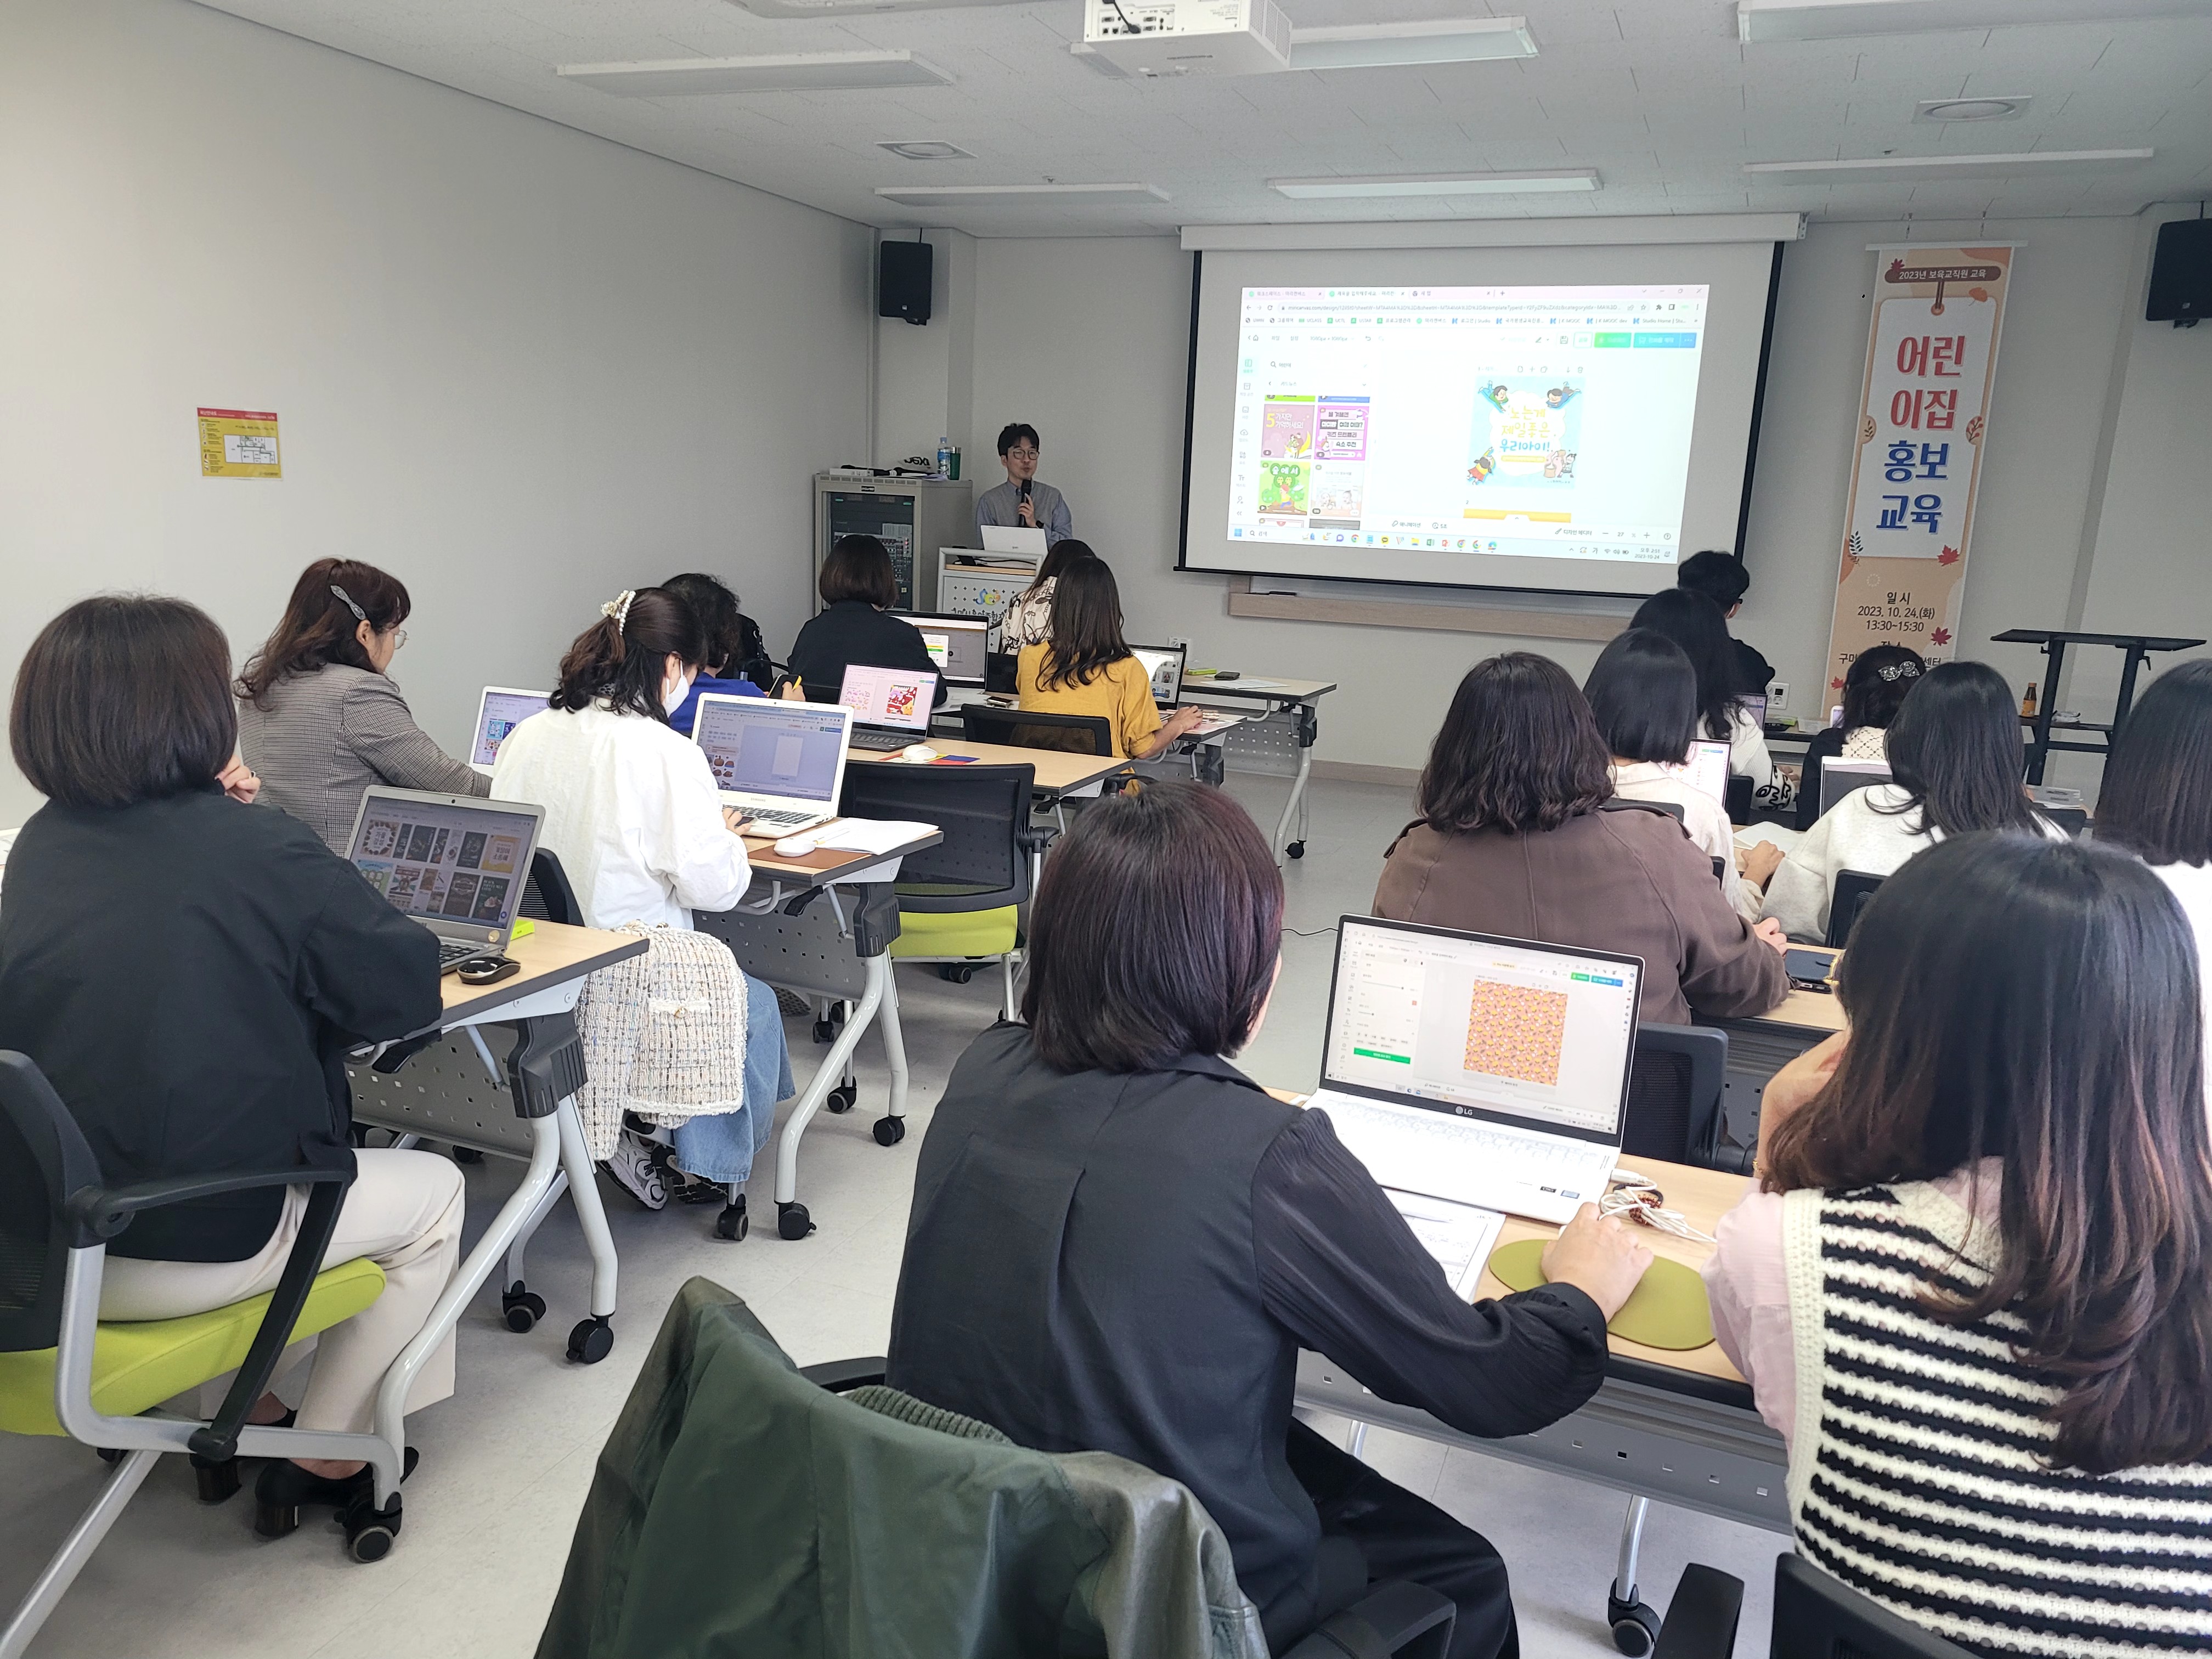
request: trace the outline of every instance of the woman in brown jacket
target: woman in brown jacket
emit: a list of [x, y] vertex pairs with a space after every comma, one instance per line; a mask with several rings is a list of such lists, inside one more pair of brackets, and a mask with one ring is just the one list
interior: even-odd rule
[[1583, 696], [1560, 666], [1531, 653], [1510, 653], [1480, 662], [1463, 679], [1433, 746], [1419, 788], [1420, 816], [1389, 849], [1373, 913], [1393, 919], [1639, 956], [1644, 963], [1641, 1016], [1647, 1022], [1687, 1024], [1692, 1011], [1711, 1017], [1747, 1017], [1769, 1012], [1786, 995], [1783, 933], [1772, 923], [1747, 924], [1727, 902], [1709, 858], [1691, 842], [1680, 822], [1660, 805], [1613, 799], [1607, 749]]

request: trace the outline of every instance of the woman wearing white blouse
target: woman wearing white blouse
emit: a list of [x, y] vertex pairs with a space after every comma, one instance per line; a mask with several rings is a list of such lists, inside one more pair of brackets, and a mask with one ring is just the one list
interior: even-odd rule
[[[501, 747], [492, 781], [493, 797], [536, 803], [546, 811], [539, 841], [559, 857], [588, 926], [611, 928], [635, 921], [690, 929], [694, 909], [726, 910], [738, 902], [751, 879], [738, 815], [723, 807], [705, 752], [670, 727], [667, 712], [681, 704], [706, 655], [705, 632], [690, 608], [662, 589], [625, 593], [569, 647], [547, 712], [519, 726]], [[674, 1129], [675, 1164], [688, 1176], [684, 1196], [720, 1204], [722, 1186], [743, 1183], [772, 1129], [775, 1106], [793, 1089], [775, 992], [749, 977], [744, 1103], [741, 1112], [695, 1117]], [[665, 1187], [647, 1143], [626, 1130], [609, 1168], [649, 1208], [665, 1203]]]

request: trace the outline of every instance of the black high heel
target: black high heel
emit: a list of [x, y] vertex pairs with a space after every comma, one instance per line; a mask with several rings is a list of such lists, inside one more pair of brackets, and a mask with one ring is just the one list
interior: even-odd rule
[[[201, 1503], [212, 1505], [224, 1503], [239, 1491], [242, 1483], [239, 1458], [235, 1457], [216, 1462], [192, 1453], [188, 1459], [195, 1474], [198, 1498]], [[247, 1426], [290, 1428], [296, 1424], [296, 1409], [288, 1410], [283, 1417], [269, 1424]]]
[[[329, 1506], [343, 1513], [356, 1506], [374, 1508], [374, 1471], [367, 1467], [342, 1480], [316, 1476], [288, 1458], [267, 1462], [257, 1480], [255, 1530], [261, 1537], [273, 1539], [287, 1535], [299, 1527], [299, 1509], [307, 1505]], [[404, 1454], [402, 1480], [410, 1476], [419, 1461], [418, 1450], [410, 1445]]]

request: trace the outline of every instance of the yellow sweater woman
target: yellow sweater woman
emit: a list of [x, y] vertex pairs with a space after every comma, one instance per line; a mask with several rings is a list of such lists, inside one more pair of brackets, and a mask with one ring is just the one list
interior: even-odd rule
[[1117, 585], [1105, 562], [1095, 557], [1077, 562], [1060, 574], [1052, 598], [1050, 642], [1024, 646], [1018, 658], [1019, 708], [1024, 711], [1104, 718], [1109, 722], [1115, 757], [1142, 759], [1156, 756], [1196, 725], [1201, 715], [1196, 708], [1178, 708], [1164, 723], [1152, 693], [1150, 678], [1124, 640]]

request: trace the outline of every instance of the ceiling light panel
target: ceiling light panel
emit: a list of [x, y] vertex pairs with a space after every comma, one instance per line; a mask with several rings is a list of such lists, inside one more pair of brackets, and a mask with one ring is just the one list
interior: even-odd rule
[[1534, 58], [1539, 50], [1524, 17], [1436, 20], [1389, 24], [1292, 27], [1289, 67], [1298, 71]]
[[823, 91], [951, 84], [952, 77], [907, 51], [811, 53], [562, 65], [556, 71], [562, 79], [614, 94], [646, 97], [690, 96], [785, 91]]
[[1855, 160], [1749, 163], [1742, 169], [1747, 175], [1769, 182], [1790, 184], [1863, 183], [2040, 176], [2107, 171], [2136, 166], [2155, 156], [2152, 149], [1905, 157], [1884, 157]]
[[1361, 199], [1451, 197], [1595, 191], [1601, 186], [1595, 169], [1473, 173], [1407, 174], [1273, 179], [1268, 187], [1292, 199]]
[[1024, 0], [730, 0], [734, 4], [753, 15], [764, 18], [788, 19], [945, 9], [1024, 3]]
[[940, 140], [906, 140], [902, 141], [878, 141], [877, 147], [905, 160], [924, 161], [976, 159], [975, 155], [957, 144]]
[[1124, 183], [879, 186], [873, 192], [880, 199], [911, 205], [926, 206], [976, 204], [1018, 205], [1060, 200], [1087, 204], [1168, 202], [1166, 191], [1146, 183]]
[[2015, 119], [2023, 114], [2033, 101], [2031, 95], [2009, 95], [1952, 98], [1922, 101], [1915, 106], [1914, 122], [1943, 124]]
[[2101, 23], [2154, 18], [2212, 15], [2212, 0], [1737, 0], [1738, 39], [1745, 43], [1810, 40], [2057, 23]]

